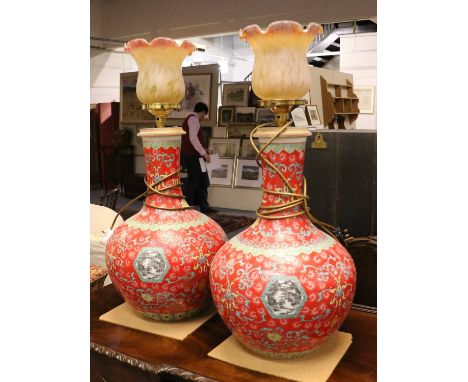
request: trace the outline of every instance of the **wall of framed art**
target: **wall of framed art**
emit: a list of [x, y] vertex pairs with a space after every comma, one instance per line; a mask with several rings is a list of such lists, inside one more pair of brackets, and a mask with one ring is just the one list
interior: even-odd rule
[[[185, 96], [182, 102], [182, 106], [180, 110], [175, 110], [167, 117], [167, 125], [181, 125], [186, 116], [193, 111], [194, 105], [198, 102], [205, 102], [209, 108], [209, 116], [201, 122], [202, 126], [207, 126], [211, 127], [216, 126], [217, 122], [218, 89], [219, 77], [219, 67], [216, 63], [212, 65], [202, 65], [182, 68], [186, 88], [185, 91]], [[120, 124], [147, 124], [154, 121], [154, 117], [148, 111], [142, 110], [141, 104], [136, 96], [136, 85], [138, 72], [120, 73], [120, 97], [121, 101]]]
[[[213, 152], [219, 156], [223, 168], [213, 170], [216, 173], [214, 178], [224, 178], [219, 182], [216, 180], [210, 184], [215, 185], [219, 185], [233, 187], [242, 187], [255, 188], [260, 189], [262, 178], [261, 170], [256, 161], [256, 153], [251, 144], [249, 139], [243, 138], [210, 138], [209, 147]], [[258, 145], [258, 138], [254, 140]], [[219, 175], [221, 171], [223, 176]], [[212, 174], [208, 174], [211, 178]]]
[[215, 138], [211, 138], [209, 141], [209, 148], [211, 149], [221, 157], [227, 157], [234, 158], [238, 156], [240, 151], [240, 139]]
[[221, 82], [222, 105], [218, 107], [218, 123], [217, 128], [213, 130], [213, 137], [218, 138], [248, 138], [254, 127], [261, 124], [275, 121], [275, 116], [269, 109], [259, 107], [257, 102], [259, 99], [252, 90], [251, 82], [242, 81], [240, 82], [227, 82]]
[[262, 171], [255, 160], [256, 154], [250, 143], [250, 140], [241, 138], [210, 138], [209, 147], [220, 156], [221, 167], [217, 169], [209, 170], [208, 175], [210, 179], [210, 186], [208, 194], [208, 200], [210, 204], [215, 207], [229, 208], [254, 211], [258, 206], [254, 201], [260, 203], [262, 193], [261, 189], [262, 179]]
[[180, 126], [183, 121], [188, 114], [193, 111], [194, 105], [198, 102], [203, 102], [207, 104], [209, 108], [209, 113], [208, 118], [201, 121], [201, 126], [208, 126], [212, 127], [217, 125], [217, 116], [219, 72], [219, 64], [203, 65], [185, 67], [182, 68], [186, 89], [181, 110], [173, 111], [168, 117], [168, 124], [171, 124]]

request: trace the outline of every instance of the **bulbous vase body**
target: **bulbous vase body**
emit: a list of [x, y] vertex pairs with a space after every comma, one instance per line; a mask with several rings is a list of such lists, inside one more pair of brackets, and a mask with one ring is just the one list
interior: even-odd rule
[[256, 25], [248, 26], [240, 31], [240, 38], [246, 40], [253, 49], [255, 57], [252, 75], [252, 88], [256, 95], [263, 100], [274, 100], [299, 99], [310, 90], [310, 75], [306, 55], [306, 51], [316, 34], [322, 31], [322, 26], [311, 22], [304, 31], [300, 24], [292, 21], [278, 21], [271, 23], [264, 32]]
[[[188, 206], [183, 199], [157, 194], [153, 194], [146, 198], [143, 208], [116, 229], [106, 246], [106, 263], [111, 280], [127, 303], [137, 311], [152, 319], [171, 321], [190, 317], [206, 306], [210, 302], [209, 279], [209, 270], [213, 257], [227, 239], [223, 230], [215, 221], [193, 209], [174, 209]], [[148, 183], [153, 183], [179, 169], [180, 165], [180, 135], [161, 137], [157, 133], [165, 133], [164, 128], [145, 129], [150, 136], [143, 135], [143, 141]], [[159, 190], [178, 182], [178, 176], [173, 176], [159, 184]], [[170, 190], [172, 194], [183, 195], [179, 186]]]
[[[239, 341], [250, 350], [269, 358], [290, 358], [300, 356], [316, 349], [332, 334], [338, 329], [349, 311], [355, 291], [356, 273], [352, 258], [343, 246], [333, 238], [315, 227], [305, 214], [281, 219], [258, 218], [253, 225], [233, 238], [220, 249], [213, 261], [210, 273], [210, 284], [214, 302], [223, 320]], [[266, 148], [264, 155], [276, 166], [292, 186], [295, 193], [302, 191], [305, 137], [293, 138], [279, 138]], [[263, 160], [263, 188], [272, 191], [285, 191], [283, 179], [267, 167]], [[291, 197], [265, 193], [263, 197], [262, 208], [274, 206], [289, 201]], [[296, 206], [273, 215], [287, 215], [299, 212], [303, 206]], [[260, 136], [260, 145], [265, 144], [269, 136]], [[305, 131], [304, 136], [310, 134]]]

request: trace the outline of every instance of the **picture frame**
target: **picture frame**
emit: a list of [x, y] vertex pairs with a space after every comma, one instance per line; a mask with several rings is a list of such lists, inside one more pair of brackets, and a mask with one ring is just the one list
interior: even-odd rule
[[236, 167], [234, 179], [234, 187], [256, 188], [260, 188], [262, 184], [262, 170], [255, 159], [241, 158], [237, 158], [236, 163]]
[[232, 158], [239, 156], [240, 144], [240, 139], [222, 138], [210, 138], [209, 144], [209, 148], [213, 150], [213, 152], [219, 155], [219, 157]]
[[241, 138], [246, 139], [250, 137], [251, 130], [252, 131], [255, 127], [255, 123], [252, 123], [248, 124], [235, 124], [229, 125], [226, 127], [225, 138]]
[[295, 128], [296, 127], [306, 127], [309, 125], [308, 122], [305, 112], [305, 106], [299, 106], [290, 112], [293, 119]]
[[274, 122], [276, 121], [276, 117], [275, 115], [270, 109], [266, 108], [258, 108], [257, 107], [256, 112], [255, 120], [257, 124], [262, 124], [267, 123]]
[[210, 186], [224, 186], [233, 187], [233, 179], [235, 162], [235, 158], [219, 158], [222, 167], [215, 169], [211, 169], [207, 171], [210, 182]]
[[175, 110], [168, 115], [167, 120], [167, 125], [181, 125], [183, 121], [193, 110], [194, 105], [198, 102], [203, 102], [207, 104], [209, 109], [209, 114], [199, 123], [203, 126], [215, 127], [217, 123], [218, 111], [218, 93], [219, 67], [218, 63], [217, 64], [202, 65], [182, 67], [182, 72], [184, 79], [185, 86], [186, 86], [184, 99], [182, 101], [182, 108], [179, 110]]
[[138, 72], [120, 73], [120, 107], [119, 114], [120, 124], [150, 124], [155, 122], [155, 117], [148, 111], [142, 109], [142, 105], [136, 95], [136, 87]]
[[235, 122], [238, 123], [254, 123], [255, 121], [256, 109], [255, 107], [236, 107], [235, 112]]
[[361, 114], [374, 114], [374, 85], [355, 85], [353, 88], [353, 93], [357, 96], [359, 100], [358, 105], [360, 115]]
[[307, 116], [309, 120], [310, 125], [312, 126], [316, 126], [321, 124], [320, 116], [318, 111], [318, 107], [315, 105], [307, 105], [306, 108]]
[[[250, 141], [250, 139], [244, 139], [242, 140], [241, 149], [241, 157], [244, 158], [256, 158], [257, 154]], [[254, 141], [257, 147], [259, 147], [259, 142], [258, 138], [255, 138]]]
[[218, 126], [226, 126], [230, 123], [234, 122], [235, 113], [235, 109], [237, 109], [233, 106], [219, 106], [218, 111]]
[[249, 100], [250, 82], [238, 82], [236, 83], [224, 83], [222, 90], [222, 106], [234, 106], [247, 107]]

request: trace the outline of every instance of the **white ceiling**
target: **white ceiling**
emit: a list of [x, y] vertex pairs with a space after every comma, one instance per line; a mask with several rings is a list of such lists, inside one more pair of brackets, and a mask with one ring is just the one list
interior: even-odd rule
[[91, 37], [111, 39], [127, 41], [136, 38], [145, 38], [149, 40], [157, 36], [164, 36], [174, 38], [185, 38], [197, 36], [205, 36], [225, 34], [236, 32], [241, 28], [251, 24], [258, 24], [263, 27], [276, 20], [285, 19], [294, 20], [304, 24], [312, 21], [322, 23], [375, 18], [377, 14], [377, 7], [376, 0], [296, 0], [292, 1], [278, 0], [233, 0], [229, 1], [201, 0], [173, 0], [169, 1], [157, 0], [91, 0]]

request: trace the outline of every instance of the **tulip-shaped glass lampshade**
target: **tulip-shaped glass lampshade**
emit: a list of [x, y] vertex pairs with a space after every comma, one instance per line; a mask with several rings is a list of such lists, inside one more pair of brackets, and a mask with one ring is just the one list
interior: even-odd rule
[[304, 29], [299, 23], [292, 21], [277, 21], [270, 24], [264, 32], [258, 25], [251, 25], [240, 30], [240, 38], [245, 40], [253, 49], [255, 57], [252, 78], [252, 89], [261, 100], [260, 105], [268, 107], [277, 114], [277, 120], [278, 126], [282, 125], [287, 118], [287, 114], [294, 107], [304, 103], [301, 99], [310, 89], [310, 75], [306, 56], [307, 50], [315, 36], [324, 30], [319, 24], [311, 23]]
[[184, 97], [185, 91], [185, 87], [181, 67], [183, 60], [195, 50], [195, 46], [192, 42], [185, 40], [179, 45], [173, 40], [168, 38], [161, 37], [153, 39], [149, 44], [145, 39], [138, 39], [132, 40], [125, 44], [124, 51], [130, 53], [136, 61], [139, 69], [136, 90], [136, 94], [145, 109], [155, 115], [157, 127], [164, 127], [166, 117], [173, 109], [180, 108], [180, 104]]

